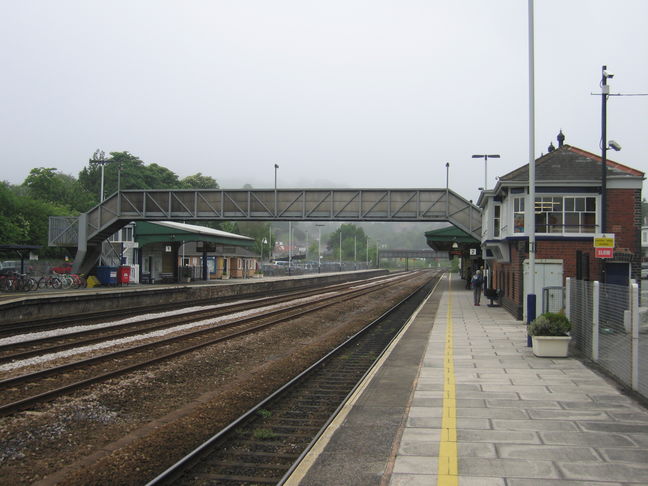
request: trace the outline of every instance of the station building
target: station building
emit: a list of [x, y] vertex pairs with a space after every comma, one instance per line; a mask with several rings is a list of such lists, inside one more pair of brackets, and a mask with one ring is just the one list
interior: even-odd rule
[[134, 238], [139, 247], [137, 259], [143, 276], [148, 276], [155, 281], [165, 278], [173, 280], [192, 279], [207, 280], [212, 279], [245, 278], [253, 276], [258, 268], [257, 256], [254, 251], [255, 240], [252, 238], [202, 226], [166, 221], [158, 222], [138, 222], [135, 227]]
[[103, 259], [109, 259], [112, 254], [118, 257], [114, 265], [127, 265], [131, 267], [131, 281], [147, 283], [166, 281], [170, 282], [194, 280], [204, 280], [238, 278], [249, 278], [256, 275], [258, 268], [258, 256], [255, 251], [255, 239], [203, 226], [168, 221], [131, 223], [118, 231], [109, 240], [110, 248], [104, 254]]
[[[594, 235], [601, 234], [602, 174], [602, 160], [599, 156], [563, 143], [562, 131], [558, 138], [559, 146], [535, 161], [535, 237], [536, 241], [535, 290], [537, 302], [536, 315], [552, 309], [549, 301], [562, 292], [567, 277], [627, 285], [632, 278], [639, 282], [642, 256], [641, 239], [641, 192], [645, 173], [607, 159], [606, 196], [606, 234], [614, 234], [615, 244], [612, 257], [607, 259], [595, 258]], [[526, 290], [530, 284], [528, 268], [529, 249], [528, 218], [525, 209], [529, 188], [528, 164], [500, 177], [494, 189], [482, 192], [477, 203], [482, 210], [481, 256], [486, 272], [486, 288], [498, 289], [502, 305], [518, 319], [526, 319]], [[552, 289], [561, 289], [553, 294]]]

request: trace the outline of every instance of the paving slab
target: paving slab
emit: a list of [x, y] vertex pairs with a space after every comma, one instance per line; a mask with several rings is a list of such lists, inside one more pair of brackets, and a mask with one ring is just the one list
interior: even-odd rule
[[427, 486], [437, 484], [437, 474], [448, 465], [456, 464], [458, 486], [623, 486], [648, 483], [648, 410], [618, 389], [615, 384], [572, 357], [563, 359], [537, 358], [526, 345], [526, 325], [512, 318], [503, 308], [472, 305], [472, 294], [456, 276], [443, 282], [401, 336], [378, 370], [370, 376], [346, 412], [337, 419], [286, 484], [294, 486], [333, 485]]

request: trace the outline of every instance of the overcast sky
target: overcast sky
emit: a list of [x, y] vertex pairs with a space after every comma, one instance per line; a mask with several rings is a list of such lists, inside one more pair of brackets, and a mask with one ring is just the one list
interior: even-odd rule
[[[496, 178], [528, 162], [528, 55], [527, 0], [333, 0], [129, 1], [1, 0], [2, 16], [0, 23], [0, 162], [2, 179], [19, 185], [33, 167], [54, 167], [75, 177], [95, 150], [132, 152], [145, 162], [162, 164], [183, 177], [199, 172], [214, 177], [225, 188], [274, 187], [274, 163], [279, 164], [278, 187], [330, 187], [403, 188], [446, 187], [446, 162], [450, 162], [450, 187], [469, 200], [476, 198], [485, 178], [484, 161], [470, 158], [473, 153], [497, 153], [502, 159], [488, 161], [488, 186], [493, 187]], [[536, 156], [542, 154], [561, 128], [568, 143], [599, 154], [601, 103], [599, 85], [603, 63], [616, 75], [611, 81], [611, 93], [648, 93], [648, 0], [535, 0], [536, 87]], [[608, 104], [608, 138], [619, 142], [624, 149], [609, 158], [648, 172], [648, 97], [613, 97]]]

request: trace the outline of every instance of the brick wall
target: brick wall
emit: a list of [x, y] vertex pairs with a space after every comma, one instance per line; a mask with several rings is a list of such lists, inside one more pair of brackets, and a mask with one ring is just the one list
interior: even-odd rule
[[[607, 232], [616, 234], [615, 260], [620, 261], [629, 261], [631, 265], [631, 277], [640, 281], [641, 249], [641, 191], [633, 189], [608, 189], [607, 206]], [[510, 246], [510, 263], [492, 262], [494, 287], [504, 289], [502, 304], [516, 318], [521, 319], [524, 295], [523, 282], [523, 262], [528, 256], [527, 241], [511, 241]], [[589, 272], [590, 280], [599, 280], [601, 273], [601, 260], [596, 258], [592, 240], [543, 240], [541, 238], [536, 241], [536, 259], [559, 259], [563, 261], [563, 278], [576, 277], [576, 256], [579, 251], [589, 254]]]

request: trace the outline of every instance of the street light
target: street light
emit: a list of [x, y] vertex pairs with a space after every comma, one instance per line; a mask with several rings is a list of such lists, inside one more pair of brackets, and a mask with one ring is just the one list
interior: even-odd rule
[[607, 151], [610, 147], [617, 151], [622, 147], [617, 143], [611, 140], [608, 148], [607, 134], [607, 102], [609, 95], [609, 86], [607, 83], [608, 78], [612, 79], [615, 75], [607, 71], [607, 66], [603, 65], [602, 70], [601, 89], [602, 87], [601, 98], [602, 103], [601, 126], [601, 148], [602, 152], [601, 193], [601, 233], [606, 233], [607, 213], [606, 209], [607, 199], [606, 189], [607, 183]]
[[369, 238], [370, 237], [366, 236], [366, 269], [369, 269]]
[[315, 224], [318, 228], [318, 273], [321, 273], [321, 227], [326, 226], [323, 224]]
[[100, 195], [100, 202], [103, 202], [104, 198], [104, 167], [107, 162], [105, 158], [105, 151], [97, 149], [93, 155], [93, 161], [96, 163], [101, 165], [101, 172]]
[[340, 273], [342, 270], [342, 225], [340, 226], [339, 241], [339, 263]]
[[277, 212], [277, 170], [279, 167], [279, 165], [275, 163], [274, 166], [274, 215], [276, 219], [278, 213]]
[[487, 189], [487, 160], [490, 158], [500, 158], [500, 154], [476, 154], [472, 155], [472, 158], [483, 158], [485, 161], [485, 178], [484, 189]]
[[261, 262], [263, 262], [263, 251], [264, 247], [268, 242], [267, 238], [264, 237], [262, 241], [261, 250]]
[[450, 165], [448, 161], [445, 165], [446, 167], [446, 217], [449, 217], [449, 167]]

